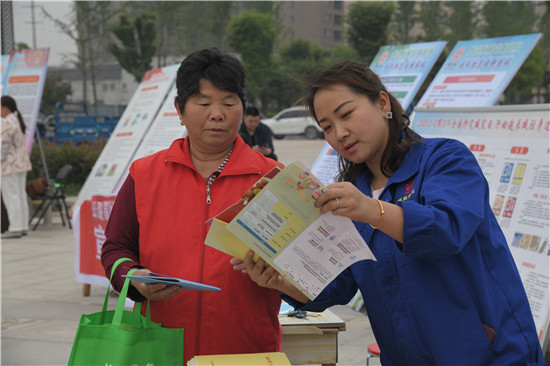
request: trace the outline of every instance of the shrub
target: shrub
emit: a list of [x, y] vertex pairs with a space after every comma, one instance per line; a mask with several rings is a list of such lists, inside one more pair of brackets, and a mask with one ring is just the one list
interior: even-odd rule
[[[78, 145], [70, 144], [63, 144], [58, 146], [53, 143], [46, 140], [42, 140], [42, 145], [50, 178], [54, 179], [61, 167], [66, 164], [70, 164], [74, 167], [67, 179], [65, 186], [65, 191], [68, 196], [76, 196], [90, 173], [106, 142], [105, 140], [99, 140], [93, 144], [83, 143]], [[38, 143], [34, 142], [31, 152], [31, 157], [32, 169], [27, 175], [27, 181], [46, 176]]]

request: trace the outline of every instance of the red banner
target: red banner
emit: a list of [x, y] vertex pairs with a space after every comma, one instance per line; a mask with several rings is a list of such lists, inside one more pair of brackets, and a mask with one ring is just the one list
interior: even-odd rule
[[101, 264], [101, 252], [102, 246], [105, 240], [105, 228], [114, 203], [115, 197], [93, 196], [91, 200], [87, 200], [82, 203], [80, 210], [80, 273], [88, 275], [93, 275], [104, 276], [105, 272]]

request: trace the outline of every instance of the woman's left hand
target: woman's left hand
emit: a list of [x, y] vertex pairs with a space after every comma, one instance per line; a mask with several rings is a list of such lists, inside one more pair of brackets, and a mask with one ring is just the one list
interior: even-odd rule
[[233, 266], [234, 270], [239, 270], [244, 273], [247, 273], [254, 282], [260, 286], [277, 290], [282, 291], [283, 288], [286, 281], [274, 268], [268, 265], [266, 267], [266, 262], [260, 257], [256, 263], [253, 262], [254, 251], [249, 251], [243, 260], [237, 258], [233, 258], [229, 261]]

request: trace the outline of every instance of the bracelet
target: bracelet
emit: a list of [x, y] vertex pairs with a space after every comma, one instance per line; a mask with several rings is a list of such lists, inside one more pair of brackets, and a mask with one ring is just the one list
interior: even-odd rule
[[374, 229], [378, 229], [382, 226], [384, 219], [384, 210], [382, 204], [380, 200], [375, 198], [378, 203], [380, 207], [380, 212], [381, 218], [379, 223], [377, 226], [373, 226], [371, 223], [370, 226]]

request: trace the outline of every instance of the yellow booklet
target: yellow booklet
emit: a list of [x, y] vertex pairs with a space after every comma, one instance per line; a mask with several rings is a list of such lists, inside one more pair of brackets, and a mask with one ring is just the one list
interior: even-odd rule
[[252, 186], [239, 201], [209, 221], [211, 227], [204, 243], [234, 257], [242, 258], [251, 249], [288, 280], [305, 295], [312, 300], [341, 272], [355, 262], [368, 259], [376, 259], [350, 219], [342, 216], [335, 216], [330, 212], [321, 216], [319, 208], [315, 207], [315, 202], [325, 188], [319, 180], [299, 162], [295, 162], [284, 168], [277, 166]]
[[187, 366], [223, 366], [227, 365], [244, 366], [282, 366], [291, 365], [285, 354], [280, 352], [272, 352], [268, 353], [233, 354], [227, 355], [210, 355], [196, 356], [187, 362]]

